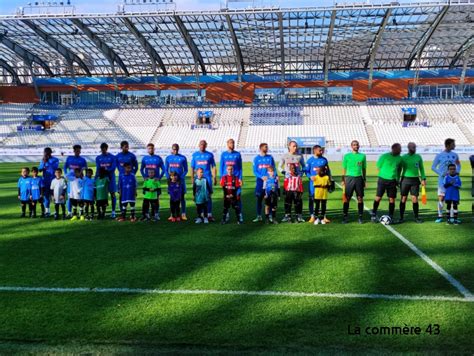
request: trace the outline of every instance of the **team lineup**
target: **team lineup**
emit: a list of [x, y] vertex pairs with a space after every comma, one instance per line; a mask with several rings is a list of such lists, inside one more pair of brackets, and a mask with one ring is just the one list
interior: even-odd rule
[[[141, 165], [130, 149], [127, 141], [121, 142], [121, 151], [116, 155], [109, 153], [107, 143], [100, 144], [100, 152], [95, 161], [95, 174], [81, 155], [81, 145], [73, 145], [74, 154], [67, 157], [62, 170], [58, 158], [54, 157], [51, 147], [45, 148], [43, 158], [37, 167], [22, 169], [18, 184], [18, 196], [21, 206], [21, 217], [29, 216], [36, 219], [38, 205], [43, 218], [82, 220], [104, 219], [110, 200], [111, 208], [110, 218], [125, 222], [129, 210], [129, 221], [138, 221], [136, 210], [138, 188], [143, 190], [141, 221], [160, 221], [160, 199], [163, 194], [161, 181], [165, 176], [167, 183], [165, 187], [170, 205], [169, 222], [187, 221], [186, 178], [189, 172], [192, 179], [192, 194], [197, 213], [195, 224], [214, 222], [213, 199], [215, 186], [219, 185], [222, 190], [223, 208], [221, 224], [230, 222], [230, 209], [234, 210], [238, 225], [243, 223], [241, 191], [243, 183], [243, 164], [241, 154], [235, 150], [235, 141], [229, 138], [226, 151], [221, 153], [218, 173], [214, 154], [208, 151], [206, 140], [199, 141], [199, 150], [193, 154], [189, 165], [186, 157], [179, 153], [179, 144], [173, 144], [170, 155], [164, 160], [156, 154], [154, 144], [147, 144], [147, 155], [142, 158]], [[306, 162], [295, 141], [288, 143], [288, 152], [277, 162], [269, 153], [269, 146], [265, 142], [259, 145], [259, 154], [253, 159], [253, 173], [255, 177], [256, 218], [253, 223], [264, 222], [278, 225], [277, 214], [279, 200], [284, 199], [284, 216], [280, 221], [286, 223], [303, 223], [303, 195], [306, 190], [308, 194], [309, 223], [317, 225], [331, 222], [326, 214], [328, 197], [335, 189], [336, 183], [331, 173], [328, 160], [323, 156], [324, 148], [317, 145], [313, 147], [313, 154]], [[422, 223], [419, 213], [419, 196], [426, 197], [426, 175], [423, 159], [417, 152], [416, 143], [407, 144], [408, 153], [401, 155], [402, 147], [396, 142], [388, 152], [380, 156], [377, 162], [378, 176], [376, 193], [371, 211], [371, 221], [388, 224], [405, 222], [406, 201], [411, 197], [415, 223]], [[455, 141], [448, 138], [445, 142], [445, 149], [436, 156], [431, 169], [438, 175], [438, 208], [436, 223], [459, 224], [458, 211], [461, 182], [459, 175], [461, 168], [459, 157], [455, 152]], [[341, 185], [343, 192], [343, 224], [349, 223], [350, 200], [354, 197], [357, 203], [358, 223], [363, 224], [364, 200], [366, 181], [367, 159], [365, 154], [360, 152], [359, 142], [355, 140], [351, 142], [351, 152], [343, 156]], [[385, 194], [389, 198], [388, 215], [378, 216], [379, 205]], [[394, 220], [397, 191], [400, 190], [399, 219]], [[303, 176], [310, 178], [307, 189], [303, 185]], [[142, 176], [143, 182], [138, 184], [137, 173]], [[474, 170], [474, 155], [469, 159]]]

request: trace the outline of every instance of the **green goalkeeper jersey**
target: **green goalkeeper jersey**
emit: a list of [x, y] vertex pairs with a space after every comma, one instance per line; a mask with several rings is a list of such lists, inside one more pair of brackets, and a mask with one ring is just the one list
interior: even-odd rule
[[396, 156], [392, 155], [390, 152], [382, 155], [377, 162], [377, 167], [379, 170], [379, 178], [390, 180], [399, 180], [400, 176], [401, 169], [402, 163], [402, 158], [400, 155]]
[[344, 155], [343, 162], [343, 167], [346, 171], [346, 176], [354, 177], [358, 177], [363, 176], [363, 172], [366, 168], [367, 164], [366, 159], [366, 155], [361, 153], [357, 153], [351, 152]]
[[[144, 181], [143, 185], [144, 193], [144, 197], [145, 199], [154, 200], [158, 198], [158, 189], [161, 188], [161, 184], [160, 180], [156, 179], [148, 179]], [[152, 190], [154, 191], [149, 191]]]
[[422, 157], [418, 154], [409, 154], [409, 153], [402, 156], [402, 177], [411, 178], [417, 178], [421, 176], [421, 179], [425, 180], [426, 178], [423, 161]]
[[96, 196], [96, 200], [107, 200], [109, 192], [108, 188], [109, 186], [109, 182], [110, 182], [108, 177], [103, 177], [105, 178], [97, 178], [95, 181]]

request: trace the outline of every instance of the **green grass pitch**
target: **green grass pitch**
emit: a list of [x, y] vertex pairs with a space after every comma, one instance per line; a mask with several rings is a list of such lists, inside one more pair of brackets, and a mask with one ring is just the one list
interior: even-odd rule
[[[0, 173], [0, 287], [131, 288], [170, 290], [268, 291], [463, 297], [458, 290], [389, 231], [380, 224], [341, 224], [341, 189], [330, 195], [329, 216], [334, 222], [328, 225], [292, 224], [273, 226], [250, 223], [255, 215], [254, 182], [249, 164], [245, 166], [245, 182], [243, 194], [245, 224], [197, 226], [191, 222], [172, 224], [163, 219], [168, 216], [167, 195], [162, 196], [161, 223], [80, 222], [18, 219], [20, 211], [16, 196], [16, 184], [22, 164], [1, 164]], [[22, 352], [57, 353], [90, 352], [94, 353], [217, 352], [362, 352], [471, 352], [474, 348], [474, 303], [451, 300], [390, 300], [365, 298], [301, 297], [267, 295], [163, 294], [10, 292], [0, 290], [0, 353]], [[474, 291], [474, 226], [471, 219], [470, 170], [464, 162], [461, 213], [462, 225], [454, 226], [434, 223], [436, 208], [436, 178], [429, 176], [428, 206], [420, 205], [425, 223], [420, 225], [411, 222], [411, 203], [407, 204], [407, 223], [393, 227], [443, 268], [470, 291]], [[363, 330], [367, 327], [422, 327], [422, 335], [350, 335], [358, 325]], [[366, 205], [371, 207], [376, 181], [374, 165], [370, 164]], [[214, 215], [220, 219], [222, 193], [219, 189], [214, 196]], [[188, 192], [188, 215], [195, 217], [195, 207]], [[427, 333], [426, 328], [437, 323], [441, 332], [437, 335]], [[332, 169], [338, 181], [341, 171], [340, 164], [334, 163]], [[381, 205], [381, 213], [386, 211], [388, 203], [385, 198]], [[356, 204], [352, 201], [351, 212], [354, 222]], [[280, 202], [279, 213], [280, 218], [284, 202]], [[307, 194], [303, 203], [307, 210]]]

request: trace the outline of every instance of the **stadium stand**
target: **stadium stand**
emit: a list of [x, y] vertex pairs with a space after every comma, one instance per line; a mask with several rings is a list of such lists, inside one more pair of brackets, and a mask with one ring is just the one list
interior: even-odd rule
[[[161, 148], [166, 148], [178, 141], [183, 148], [196, 147], [199, 139], [207, 139], [210, 148], [225, 147], [226, 139], [233, 137], [240, 148], [256, 148], [263, 139], [275, 147], [284, 147], [289, 136], [306, 137], [325, 135], [328, 147], [346, 146], [355, 137], [365, 146], [387, 146], [397, 141], [403, 144], [414, 141], [423, 146], [438, 145], [448, 135], [456, 139], [458, 145], [474, 145], [474, 115], [472, 103], [450, 103], [416, 104], [420, 121], [426, 122], [426, 126], [416, 125], [402, 128], [402, 108], [408, 104], [387, 102], [374, 104], [321, 105], [288, 107], [266, 106], [185, 108], [181, 107], [150, 108], [144, 107], [121, 107], [76, 105], [69, 107], [52, 107], [27, 104], [0, 104], [0, 145], [11, 148], [48, 146], [65, 148], [76, 142], [88, 148], [107, 141], [110, 145], [118, 145], [121, 140], [128, 140], [134, 147], [143, 147], [150, 142]], [[28, 123], [28, 118], [32, 113], [55, 114], [60, 118], [52, 129], [40, 132], [32, 130], [17, 132], [17, 126]], [[212, 111], [213, 115], [209, 125], [197, 125], [198, 110]]]
[[31, 110], [33, 103], [26, 103], [24, 104], [0, 104], [0, 143], [2, 143], [10, 136], [16, 134], [17, 126], [22, 124], [26, 122]]
[[405, 146], [409, 142], [415, 142], [419, 145], [427, 146], [432, 145], [438, 145], [446, 139], [447, 135], [456, 140], [457, 145], [470, 145], [469, 141], [457, 125], [453, 123], [436, 123], [429, 127], [416, 126], [410, 127], [403, 127], [398, 123], [393, 123], [378, 121], [374, 126], [379, 144], [383, 146], [388, 146], [395, 142], [398, 142]]
[[362, 145], [369, 146], [369, 140], [363, 124], [359, 125], [349, 124], [347, 125], [295, 125], [263, 126], [259, 125], [255, 126], [250, 126], [245, 147], [257, 147], [262, 142], [262, 138], [273, 147], [284, 147], [287, 142], [287, 138], [291, 136], [301, 137], [322, 136], [326, 137], [326, 142], [328, 146], [344, 146], [356, 137]]

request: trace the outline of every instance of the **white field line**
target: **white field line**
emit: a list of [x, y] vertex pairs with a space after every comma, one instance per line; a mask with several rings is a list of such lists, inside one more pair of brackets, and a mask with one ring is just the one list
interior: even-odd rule
[[[407, 246], [443, 277], [454, 287], [467, 299], [474, 299], [474, 295], [456, 279], [445, 270], [405, 237], [397, 231], [390, 225], [384, 225], [380, 224], [383, 226], [401, 241]], [[364, 209], [369, 212], [371, 211], [368, 207], [364, 205]], [[352, 197], [353, 201], [357, 201], [356, 197]], [[335, 183], [341, 188], [342, 190], [342, 186], [338, 183]]]
[[155, 289], [127, 288], [62, 288], [40, 287], [26, 287], [0, 286], [0, 292], [33, 293], [75, 294], [129, 294], [152, 295], [216, 295], [239, 296], [264, 296], [294, 298], [312, 298], [345, 299], [391, 300], [396, 301], [426, 301], [457, 302], [474, 303], [474, 298], [462, 297], [434, 296], [424, 295], [399, 295], [377, 294], [341, 293], [296, 292], [286, 291], [256, 291], [234, 290], [197, 290], [179, 289], [175, 290]]

